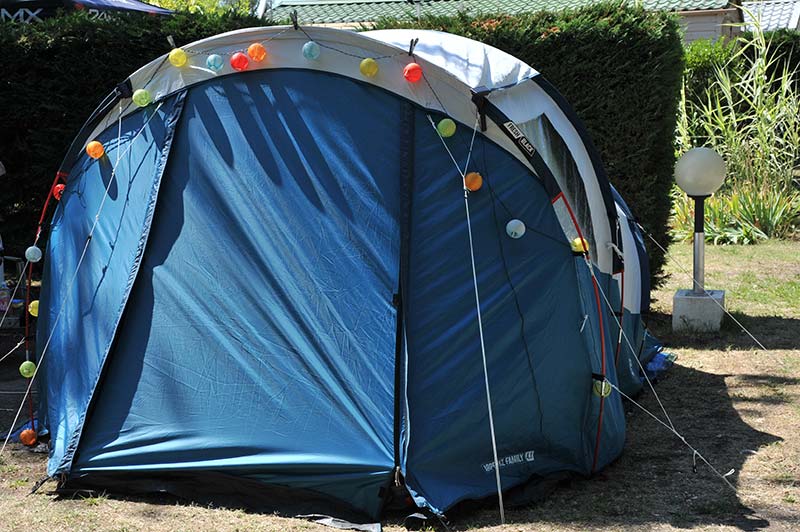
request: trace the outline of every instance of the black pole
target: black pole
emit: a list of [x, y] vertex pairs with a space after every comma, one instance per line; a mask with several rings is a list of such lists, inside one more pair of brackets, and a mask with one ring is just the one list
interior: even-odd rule
[[694, 216], [694, 233], [704, 233], [704, 203], [705, 199], [710, 196], [704, 195], [702, 196], [691, 196], [695, 203]]
[[697, 196], [690, 196], [695, 201], [694, 218], [694, 235], [693, 246], [694, 250], [693, 271], [693, 291], [698, 294], [704, 294], [704, 241], [705, 237], [704, 232], [704, 205], [705, 199], [709, 197], [708, 195], [701, 195]]

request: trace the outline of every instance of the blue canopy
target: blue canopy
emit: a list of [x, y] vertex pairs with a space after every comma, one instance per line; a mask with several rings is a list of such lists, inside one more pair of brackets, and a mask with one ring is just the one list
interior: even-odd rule
[[65, 0], [65, 2], [73, 5], [75, 9], [96, 9], [100, 11], [120, 11], [139, 12], [162, 15], [169, 15], [175, 13], [171, 10], [163, 8], [137, 0]]
[[2, 7], [2, 13], [0, 20], [5, 20], [23, 23], [33, 23], [58, 14], [59, 10], [85, 10], [93, 17], [102, 18], [107, 17], [115, 12], [144, 13], [155, 15], [172, 15], [174, 11], [136, 0], [0, 0], [0, 7]]

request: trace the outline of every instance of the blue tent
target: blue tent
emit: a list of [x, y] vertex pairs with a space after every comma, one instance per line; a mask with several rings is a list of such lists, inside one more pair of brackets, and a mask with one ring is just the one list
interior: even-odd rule
[[[243, 30], [200, 41], [172, 54], [142, 67], [104, 101], [76, 139], [64, 165], [66, 189], [53, 218], [47, 248], [37, 336], [44, 422], [52, 437], [48, 471], [65, 489], [89, 487], [111, 491], [150, 491], [297, 508], [379, 517], [393, 494], [406, 489], [416, 504], [440, 514], [461, 501], [486, 497], [561, 471], [590, 476], [620, 455], [625, 438], [625, 417], [617, 387], [639, 378], [639, 367], [619, 363], [620, 329], [639, 319], [640, 308], [616, 314], [625, 297], [617, 279], [629, 254], [646, 264], [646, 256], [622, 239], [616, 202], [595, 149], [568, 104], [536, 71], [507, 54], [471, 40], [437, 32], [401, 30], [355, 33], [325, 28], [274, 27]], [[627, 282], [639, 290], [646, 267]]]

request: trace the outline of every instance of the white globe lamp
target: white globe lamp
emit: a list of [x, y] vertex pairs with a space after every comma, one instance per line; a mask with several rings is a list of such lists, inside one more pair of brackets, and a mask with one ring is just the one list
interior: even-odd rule
[[704, 276], [704, 201], [722, 186], [726, 172], [726, 166], [722, 157], [710, 148], [693, 148], [680, 157], [676, 164], [674, 174], [677, 185], [693, 199], [695, 204], [694, 214], [693, 261], [693, 287], [689, 290], [678, 290], [673, 300], [673, 329], [677, 331], [714, 332], [720, 329], [724, 312], [724, 290], [706, 290]]
[[698, 293], [704, 293], [704, 200], [717, 191], [721, 186], [724, 180], [726, 171], [725, 163], [721, 156], [711, 149], [707, 148], [693, 148], [680, 157], [675, 166], [675, 180], [679, 187], [687, 193], [695, 202], [694, 231], [694, 284], [693, 289]]

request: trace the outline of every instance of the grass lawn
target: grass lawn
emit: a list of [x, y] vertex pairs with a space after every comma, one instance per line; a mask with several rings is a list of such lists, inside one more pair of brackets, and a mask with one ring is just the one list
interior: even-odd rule
[[[800, 530], [800, 298], [800, 243], [772, 242], [749, 247], [707, 247], [707, 287], [727, 289], [728, 308], [770, 351], [763, 352], [728, 319], [721, 334], [703, 339], [670, 333], [671, 296], [677, 288], [690, 288], [691, 281], [672, 264], [668, 267], [672, 275], [664, 287], [656, 292], [650, 327], [679, 358], [677, 366], [656, 386], [678, 430], [722, 472], [735, 471], [729, 478], [737, 488], [736, 494], [701, 464], [696, 475], [692, 470], [692, 454], [679, 440], [641, 412], [629, 407], [627, 446], [621, 458], [595, 478], [562, 484], [543, 502], [507, 511], [509, 525], [499, 527], [496, 508], [491, 505], [450, 517], [455, 530], [574, 531], [702, 530], [707, 531]], [[61, 500], [48, 493], [54, 484], [48, 482], [36, 495], [27, 495], [33, 483], [44, 476], [46, 456], [12, 446], [0, 460], [0, 530], [206, 532], [226, 531], [331, 530], [306, 521], [153, 499], [122, 500], [104, 496]], [[15, 391], [24, 383], [15, 374], [18, 361], [0, 366], [0, 391]], [[6, 430], [18, 397], [0, 393], [0, 421]], [[670, 250], [681, 264], [691, 268], [691, 247], [679, 243]], [[651, 412], [659, 409], [653, 397], [647, 394], [640, 399]], [[388, 519], [387, 530], [403, 531], [398, 519]]]

